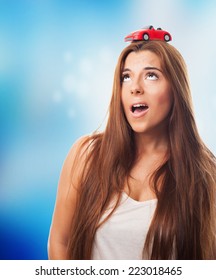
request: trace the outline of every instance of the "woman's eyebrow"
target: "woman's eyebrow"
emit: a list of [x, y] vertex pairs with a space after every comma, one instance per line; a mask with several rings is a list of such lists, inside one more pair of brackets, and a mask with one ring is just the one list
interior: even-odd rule
[[128, 68], [124, 68], [126, 69], [123, 69], [122, 74], [123, 72], [127, 72], [130, 71], [128, 72], [132, 71]]
[[161, 72], [162, 72], [162, 70], [156, 67], [152, 67], [150, 66], [148, 67], [144, 67], [144, 70], [157, 70]]
[[[156, 67], [150, 66], [146, 66], [148, 67], [144, 67], [143, 70], [156, 70], [162, 72], [162, 70]], [[131, 72], [131, 70], [132, 69], [126, 68], [124, 69], [123, 69], [122, 73], [127, 72]]]

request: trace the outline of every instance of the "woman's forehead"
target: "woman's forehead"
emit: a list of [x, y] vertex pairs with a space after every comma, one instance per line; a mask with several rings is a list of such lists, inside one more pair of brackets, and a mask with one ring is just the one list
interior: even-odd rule
[[161, 66], [161, 60], [158, 55], [157, 55], [153, 52], [149, 50], [141, 50], [136, 52], [134, 51], [129, 53], [125, 60], [124, 67], [125, 68], [131, 68], [135, 66], [145, 67], [148, 66], [152, 66], [160, 68]]

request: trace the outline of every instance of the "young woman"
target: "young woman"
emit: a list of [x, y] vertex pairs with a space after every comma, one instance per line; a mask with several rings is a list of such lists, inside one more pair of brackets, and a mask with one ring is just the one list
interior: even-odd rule
[[214, 155], [208, 150], [199, 136], [193, 114], [191, 97], [185, 63], [179, 52], [171, 45], [163, 41], [133, 42], [122, 51], [116, 68], [108, 122], [104, 132], [81, 138], [73, 146], [64, 164], [60, 179], [55, 209], [49, 239], [49, 259], [216, 259], [216, 163]]

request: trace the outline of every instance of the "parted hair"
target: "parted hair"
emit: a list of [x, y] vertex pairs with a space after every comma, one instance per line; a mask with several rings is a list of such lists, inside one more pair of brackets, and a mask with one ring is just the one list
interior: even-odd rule
[[68, 259], [91, 259], [94, 239], [96, 231], [101, 225], [101, 217], [114, 198], [116, 202], [113, 211], [108, 215], [107, 220], [118, 206], [125, 182], [129, 178], [131, 170], [136, 160], [136, 147], [134, 139], [134, 134], [126, 119], [121, 101], [121, 89], [122, 85], [121, 78], [125, 61], [129, 53], [148, 50], [154, 53], [159, 57], [164, 75], [170, 84], [173, 97], [173, 104], [169, 116], [167, 128], [168, 134], [168, 156], [166, 161], [151, 174], [151, 186], [155, 192], [158, 200], [157, 206], [143, 248], [143, 255], [151, 259], [216, 259], [216, 164], [215, 157], [205, 145], [199, 135], [194, 117], [190, 87], [185, 63], [179, 51], [168, 43], [161, 41], [133, 42], [123, 50], [119, 57], [115, 72], [111, 99], [107, 124], [104, 132], [97, 132], [87, 138], [84, 142], [85, 152], [78, 153], [71, 171], [71, 177], [76, 164], [85, 155], [85, 164], [77, 187], [78, 195], [75, 213], [73, 217], [70, 238], [68, 246]]

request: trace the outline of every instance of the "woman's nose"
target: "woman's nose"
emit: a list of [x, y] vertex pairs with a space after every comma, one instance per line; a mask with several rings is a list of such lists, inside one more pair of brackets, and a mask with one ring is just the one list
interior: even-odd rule
[[144, 92], [143, 88], [140, 83], [140, 81], [141, 80], [137, 79], [135, 80], [134, 80], [131, 86], [130, 93], [133, 94], [143, 94]]
[[141, 88], [135, 87], [137, 88], [132, 88], [130, 91], [131, 94], [143, 94], [144, 92], [142, 88]]

